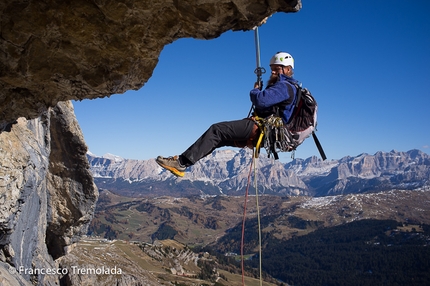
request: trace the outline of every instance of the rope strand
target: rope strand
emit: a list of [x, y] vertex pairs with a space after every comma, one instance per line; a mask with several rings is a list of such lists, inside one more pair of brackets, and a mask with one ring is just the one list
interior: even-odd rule
[[260, 214], [259, 205], [259, 197], [257, 183], [257, 168], [256, 164], [257, 164], [255, 156], [253, 156], [254, 166], [254, 180], [256, 195], [256, 202], [257, 216], [258, 226], [259, 246], [259, 268], [260, 286], [262, 286], [262, 285], [263, 280], [262, 279], [262, 247], [261, 228]]
[[242, 224], [241, 252], [241, 257], [242, 279], [242, 285], [245, 286], [245, 282], [244, 279], [245, 275], [244, 258], [244, 240], [245, 228], [246, 214], [247, 204], [249, 189], [251, 182], [250, 178], [252, 173], [253, 167], [254, 165], [254, 182], [256, 193], [256, 201], [257, 217], [258, 225], [259, 247], [259, 268], [260, 286], [262, 286], [263, 281], [262, 272], [262, 249], [261, 226], [260, 216], [259, 203], [259, 197], [257, 185], [257, 178], [256, 157], [254, 153], [254, 148], [253, 151], [253, 158], [250, 165], [250, 170], [249, 170], [247, 186], [245, 194], [244, 210]]
[[250, 170], [248, 175], [248, 179], [246, 191], [245, 196], [244, 209], [242, 225], [242, 229], [241, 248], [241, 258], [242, 278], [242, 285], [245, 285], [244, 278], [245, 274], [244, 263], [244, 237], [245, 227], [246, 213], [248, 196], [250, 184], [251, 180], [250, 179], [252, 171], [253, 161], [251, 161]]

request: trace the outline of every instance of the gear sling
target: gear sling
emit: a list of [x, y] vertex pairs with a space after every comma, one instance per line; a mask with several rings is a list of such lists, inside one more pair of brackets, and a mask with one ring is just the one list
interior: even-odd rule
[[317, 104], [314, 98], [309, 91], [309, 90], [298, 85], [296, 85], [297, 90], [296, 101], [294, 105], [294, 110], [289, 122], [284, 123], [280, 116], [285, 106], [281, 103], [275, 107], [275, 113], [267, 117], [263, 118], [255, 114], [252, 118], [256, 123], [260, 132], [259, 137], [255, 146], [256, 148], [255, 156], [258, 157], [261, 147], [265, 147], [268, 157], [273, 153], [275, 160], [279, 159], [278, 152], [293, 152], [293, 157], [296, 149], [304, 140], [312, 135], [313, 138], [323, 160], [326, 160], [326, 155], [315, 133], [317, 122]]

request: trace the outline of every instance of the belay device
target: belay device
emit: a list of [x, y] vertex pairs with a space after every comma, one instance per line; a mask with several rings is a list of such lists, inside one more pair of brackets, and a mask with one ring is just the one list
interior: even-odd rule
[[255, 39], [256, 51], [256, 62], [257, 66], [254, 72], [257, 76], [257, 81], [261, 90], [263, 85], [262, 78], [262, 73], [263, 75], [266, 71], [262, 66], [261, 68], [260, 53], [259, 37], [258, 30], [258, 25], [254, 30]]

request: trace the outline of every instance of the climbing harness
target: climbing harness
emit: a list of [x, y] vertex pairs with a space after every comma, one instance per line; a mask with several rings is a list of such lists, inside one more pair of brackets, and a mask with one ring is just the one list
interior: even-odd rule
[[264, 147], [269, 157], [272, 153], [276, 159], [278, 159], [277, 152], [287, 152], [294, 151], [293, 145], [292, 143], [294, 139], [292, 134], [286, 127], [285, 129], [284, 123], [281, 117], [271, 115], [265, 118], [261, 118], [257, 116], [254, 116], [256, 124], [259, 126], [260, 131], [260, 135], [255, 148], [256, 148], [255, 157], [258, 158], [261, 147]]
[[276, 113], [264, 118], [253, 116], [253, 118], [260, 130], [260, 135], [256, 145], [255, 157], [259, 155], [260, 148], [264, 146], [269, 158], [272, 154], [275, 160], [279, 159], [278, 152], [292, 152], [291, 157], [294, 159], [296, 148], [303, 143], [304, 140], [312, 135], [318, 150], [323, 160], [327, 159], [324, 151], [315, 133], [317, 122], [317, 103], [307, 88], [303, 88], [299, 85], [296, 85], [297, 90], [296, 101], [294, 105], [294, 112], [290, 118], [289, 122], [285, 123], [280, 116], [279, 107]]

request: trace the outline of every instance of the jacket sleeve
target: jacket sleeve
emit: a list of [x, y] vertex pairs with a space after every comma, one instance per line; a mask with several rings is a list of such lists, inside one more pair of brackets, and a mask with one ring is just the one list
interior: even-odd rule
[[291, 88], [289, 83], [282, 81], [278, 81], [273, 85], [268, 87], [261, 92], [258, 88], [250, 90], [250, 97], [251, 101], [255, 106], [257, 108], [267, 108], [294, 97], [295, 87]]

